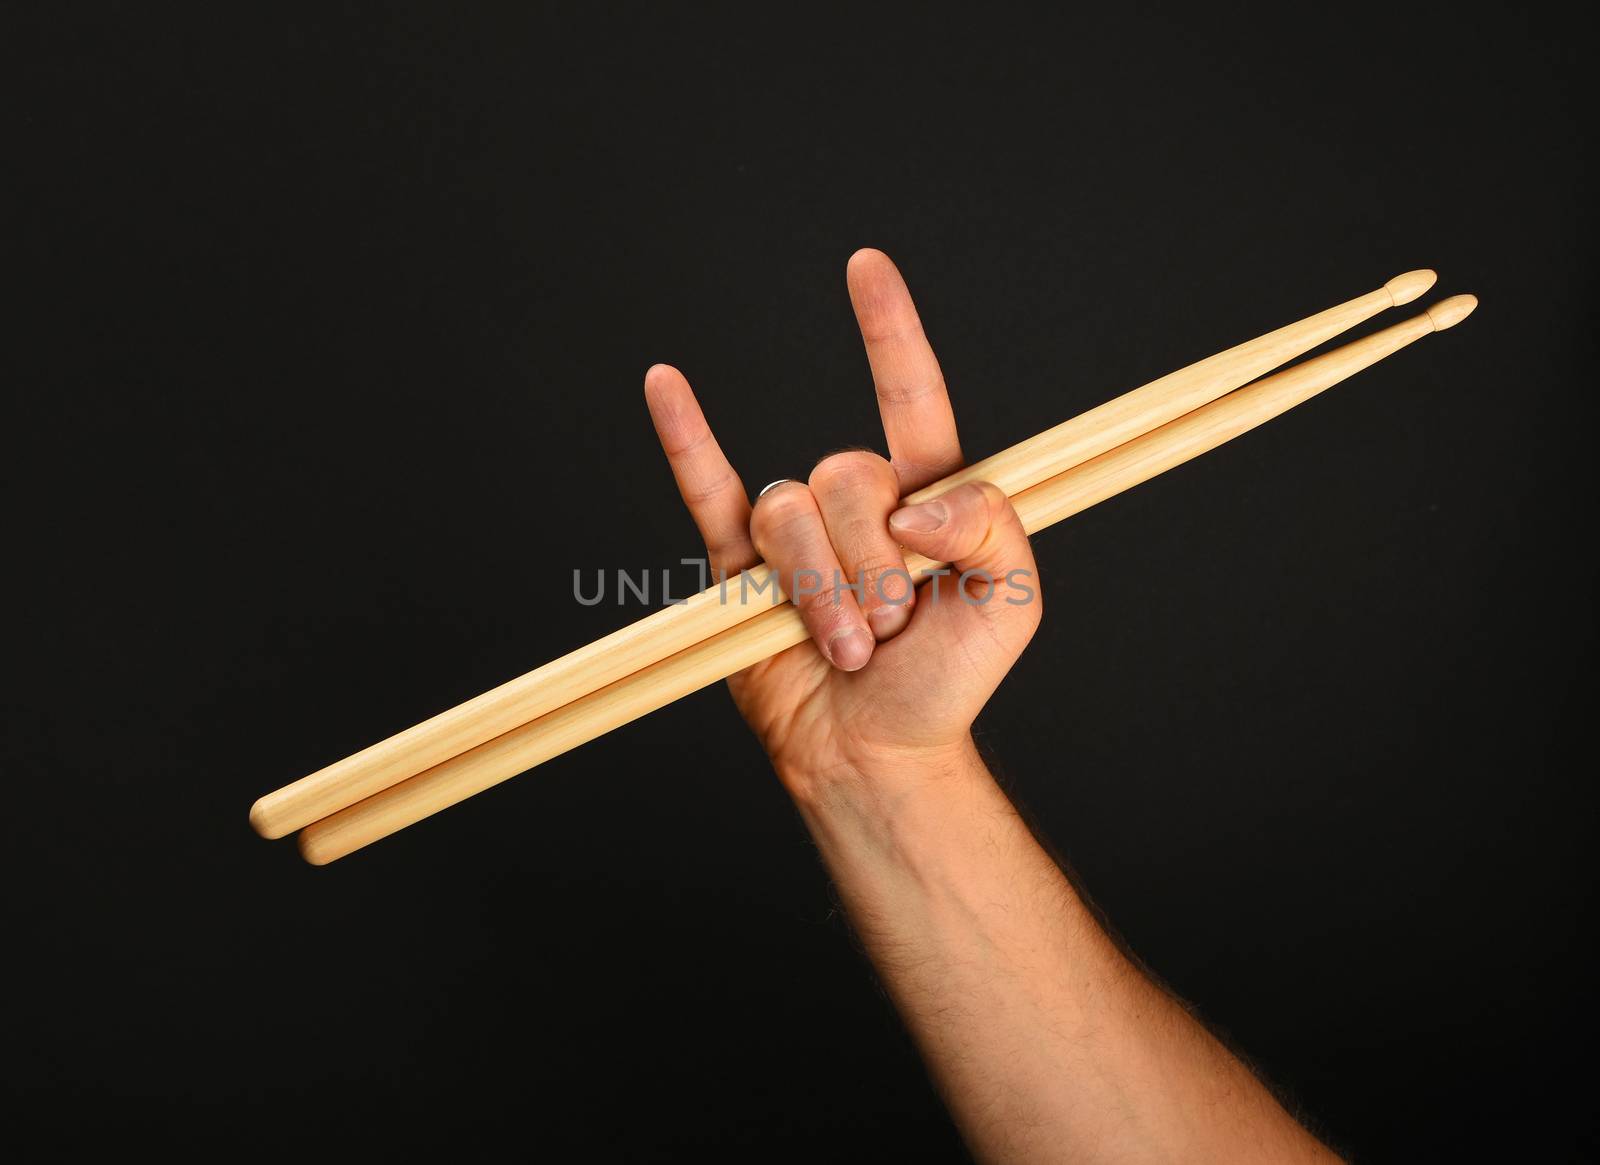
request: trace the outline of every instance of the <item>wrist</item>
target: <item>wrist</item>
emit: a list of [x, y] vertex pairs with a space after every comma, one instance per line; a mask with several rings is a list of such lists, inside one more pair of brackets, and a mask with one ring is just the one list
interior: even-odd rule
[[864, 766], [842, 765], [825, 771], [786, 772], [781, 775], [858, 928], [874, 928], [893, 918], [926, 917], [934, 908], [971, 912], [968, 896], [987, 885], [985, 871], [1028, 832], [1017, 824], [1014, 807], [993, 779], [969, 736], [953, 747], [930, 750], [904, 750], [872, 756]]
[[969, 733], [951, 741], [923, 746], [872, 746], [842, 750], [823, 761], [808, 757], [788, 761], [774, 756], [774, 765], [780, 780], [809, 823], [840, 814], [853, 818], [890, 819], [929, 799], [936, 799], [976, 779], [992, 781]]

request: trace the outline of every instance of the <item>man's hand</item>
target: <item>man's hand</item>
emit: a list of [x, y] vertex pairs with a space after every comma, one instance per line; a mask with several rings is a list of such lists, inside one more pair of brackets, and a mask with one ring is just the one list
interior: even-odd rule
[[[899, 499], [962, 466], [962, 455], [945, 383], [900, 273], [882, 252], [862, 250], [849, 261], [848, 284], [875, 381], [890, 459], [863, 450], [835, 454], [818, 463], [807, 482], [783, 482], [750, 504], [743, 484], [720, 449], [685, 379], [673, 368], [658, 364], [647, 373], [645, 388], [651, 414], [686, 502], [704, 538], [714, 575], [727, 578], [765, 558], [802, 613], [813, 639], [730, 678], [730, 689], [792, 795], [817, 797], [827, 782], [843, 778], [886, 781], [912, 770], [942, 771], [968, 751], [972, 721], [1037, 628], [1042, 610], [1034, 559], [1022, 528], [1004, 493], [990, 484], [965, 484], [930, 502], [901, 509]], [[913, 591], [902, 547], [953, 565]]]
[[[820, 462], [806, 483], [781, 483], [751, 505], [680, 373], [663, 365], [649, 370], [645, 390], [659, 435], [718, 575], [732, 575], [764, 557], [799, 604], [813, 639], [729, 679], [738, 707], [763, 741], [832, 874], [849, 917], [914, 1037], [972, 1152], [983, 1161], [1305, 1161], [1331, 1157], [1207, 1031], [1124, 957], [997, 787], [971, 745], [970, 724], [1038, 626], [1041, 609], [1031, 550], [1009, 501], [993, 485], [965, 484], [926, 504], [900, 509], [898, 499], [960, 467], [961, 455], [945, 386], [903, 282], [886, 256], [862, 250], [849, 263], [849, 285], [876, 384], [890, 457], [844, 452]], [[953, 564], [953, 574], [910, 591], [901, 547]], [[862, 586], [858, 596], [835, 586], [835, 577]]]

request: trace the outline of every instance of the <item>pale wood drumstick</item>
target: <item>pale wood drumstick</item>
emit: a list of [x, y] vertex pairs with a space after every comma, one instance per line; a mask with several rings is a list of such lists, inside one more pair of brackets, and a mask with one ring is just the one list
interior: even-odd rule
[[[614, 633], [262, 797], [250, 810], [251, 825], [264, 837], [280, 837], [470, 749], [751, 618], [770, 606], [758, 586], [772, 592], [770, 573], [763, 563], [748, 572], [755, 598], [744, 603], [745, 588], [732, 584], [725, 595], [715, 585], [681, 605], [672, 605]], [[1415, 300], [1436, 282], [1432, 270], [1416, 270], [1396, 277], [1378, 289], [1158, 379], [910, 495], [908, 501], [923, 500], [966, 480], [990, 480], [1011, 496], [1229, 392], [1386, 309]]]
[[[326, 864], [806, 639], [808, 632], [793, 605], [784, 604], [569, 704], [303, 829], [300, 850], [312, 864]], [[1016, 495], [1012, 502], [1030, 535], [1208, 451], [1282, 413], [1426, 335], [1455, 325], [1475, 308], [1476, 298], [1463, 295], [1447, 299], [1420, 315], [1239, 390]], [[906, 563], [914, 576], [938, 565], [916, 555]]]

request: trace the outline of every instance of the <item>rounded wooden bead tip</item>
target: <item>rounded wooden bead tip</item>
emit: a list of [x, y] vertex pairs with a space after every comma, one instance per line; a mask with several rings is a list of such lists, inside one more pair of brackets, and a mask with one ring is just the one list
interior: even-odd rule
[[319, 866], [327, 865], [342, 855], [335, 846], [330, 847], [319, 843], [318, 834], [302, 831], [297, 838], [297, 847], [303, 860], [312, 865]]
[[1397, 276], [1386, 283], [1385, 288], [1389, 291], [1394, 305], [1398, 306], [1414, 301], [1429, 290], [1436, 283], [1437, 274], [1432, 269], [1419, 269]]
[[273, 839], [283, 836], [284, 831], [278, 827], [276, 816], [272, 810], [271, 795], [263, 797], [252, 805], [249, 816], [250, 825], [259, 836], [269, 839]]
[[1445, 330], [1462, 321], [1476, 308], [1478, 301], [1473, 294], [1463, 294], [1448, 298], [1425, 310], [1436, 332]]

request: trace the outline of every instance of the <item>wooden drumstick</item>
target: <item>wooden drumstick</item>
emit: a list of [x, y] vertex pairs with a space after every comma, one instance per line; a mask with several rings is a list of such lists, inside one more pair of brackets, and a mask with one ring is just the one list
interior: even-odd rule
[[[763, 563], [746, 572], [749, 589], [732, 580], [725, 591], [715, 585], [680, 605], [669, 606], [590, 644], [260, 798], [250, 810], [251, 825], [264, 837], [281, 837], [729, 629], [769, 608], [775, 581]], [[1213, 356], [1147, 384], [910, 495], [907, 502], [923, 501], [967, 480], [989, 480], [1012, 496], [1225, 394], [1386, 309], [1415, 300], [1436, 282], [1432, 270], [1417, 270], [1395, 277], [1381, 288]]]
[[[306, 827], [299, 838], [302, 855], [313, 864], [326, 864], [806, 639], [808, 633], [796, 609], [788, 603], [767, 610], [710, 638]], [[1014, 496], [1012, 502], [1030, 535], [1206, 452], [1279, 415], [1424, 336], [1454, 326], [1477, 306], [1473, 295], [1450, 297], [1415, 317], [1240, 389]], [[915, 555], [906, 564], [914, 577], [940, 565]]]

